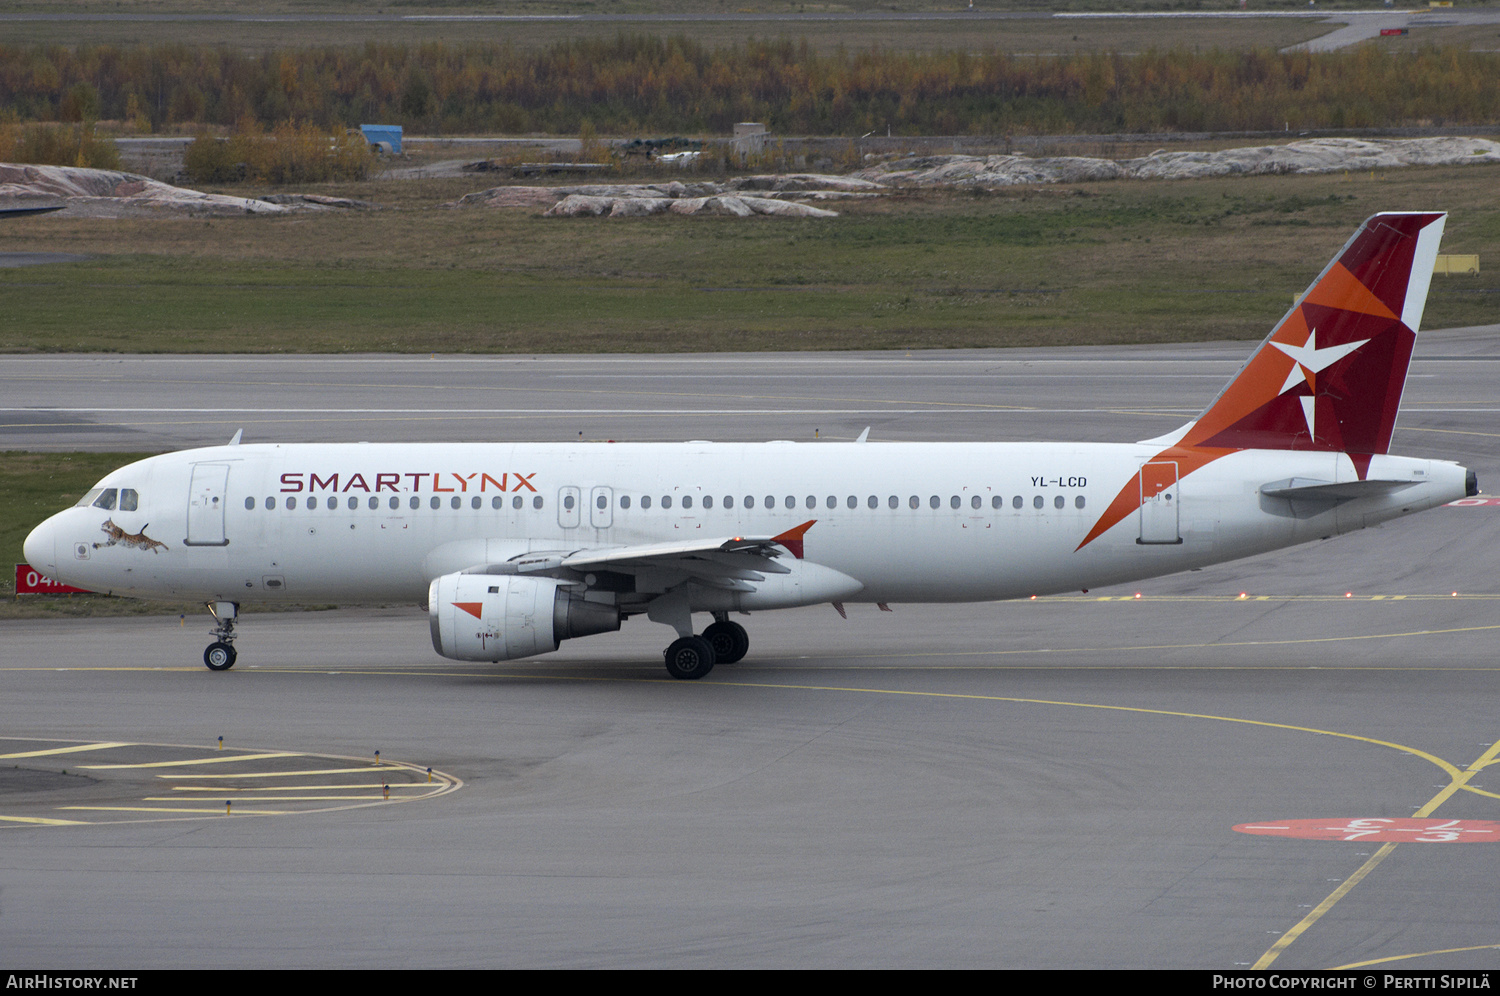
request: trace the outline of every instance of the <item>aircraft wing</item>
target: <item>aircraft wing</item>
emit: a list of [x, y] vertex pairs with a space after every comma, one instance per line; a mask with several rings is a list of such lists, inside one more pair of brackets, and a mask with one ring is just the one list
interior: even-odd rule
[[572, 577], [595, 572], [636, 574], [647, 570], [682, 574], [708, 586], [737, 590], [752, 590], [750, 582], [764, 581], [766, 574], [789, 574], [792, 570], [776, 561], [787, 553], [800, 560], [803, 553], [803, 536], [816, 520], [812, 520], [775, 536], [737, 536], [637, 545], [585, 549], [572, 552], [540, 552], [524, 555], [502, 565], [492, 565], [484, 571], [539, 575]]

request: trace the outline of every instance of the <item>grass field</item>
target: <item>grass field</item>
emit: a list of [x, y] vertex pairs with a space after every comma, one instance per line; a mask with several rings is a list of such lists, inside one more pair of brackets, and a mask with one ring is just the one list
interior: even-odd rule
[[53, 22], [14, 22], [3, 25], [6, 44], [103, 44], [126, 46], [177, 42], [193, 45], [227, 45], [250, 50], [363, 43], [507, 43], [521, 50], [541, 48], [568, 39], [612, 38], [621, 32], [682, 36], [711, 47], [726, 47], [752, 39], [805, 38], [815, 50], [884, 48], [905, 51], [961, 50], [977, 52], [992, 50], [1020, 54], [1053, 54], [1098, 50], [1136, 52], [1156, 48], [1221, 49], [1283, 48], [1327, 33], [1340, 25], [1304, 18], [1143, 20], [1061, 20], [1040, 16], [1021, 19], [923, 22], [847, 21], [752, 22], [700, 20], [672, 22], [573, 21], [477, 22], [452, 21], [288, 22], [223, 23], [194, 21], [168, 23], [119, 21]]
[[[534, 209], [450, 209], [438, 205], [483, 184], [473, 179], [374, 182], [326, 189], [389, 204], [386, 210], [270, 218], [111, 220], [41, 216], [7, 222], [0, 230], [0, 250], [97, 254], [88, 262], [0, 271], [0, 351], [626, 352], [1017, 346], [1259, 337], [1363, 218], [1381, 209], [1435, 208], [1452, 210], [1446, 251], [1479, 253], [1489, 268], [1500, 233], [1500, 169], [1475, 166], [1413, 169], [1350, 176], [1231, 178], [1172, 182], [1122, 182], [1019, 189], [995, 194], [927, 193], [842, 205], [843, 216], [827, 220], [758, 218], [545, 219]], [[1495, 322], [1499, 280], [1487, 274], [1438, 280], [1428, 312], [1429, 327]]]

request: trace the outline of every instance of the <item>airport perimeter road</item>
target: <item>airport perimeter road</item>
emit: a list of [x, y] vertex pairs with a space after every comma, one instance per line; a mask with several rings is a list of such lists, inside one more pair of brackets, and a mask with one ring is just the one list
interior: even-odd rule
[[[207, 617], [0, 621], [0, 952], [26, 967], [449, 966], [875, 966], [1324, 968], [1371, 963], [1397, 969], [1500, 968], [1500, 917], [1492, 882], [1500, 835], [1498, 506], [1467, 503], [1311, 546], [1123, 589], [994, 605], [815, 608], [751, 616], [752, 655], [695, 683], [664, 678], [665, 628], [638, 619], [534, 661], [461, 665], [433, 654], [424, 610], [408, 607], [242, 616], [237, 667], [219, 675], [200, 666]], [[247, 440], [487, 438], [845, 438], [874, 423], [873, 439], [1140, 438], [1170, 429], [1209, 400], [1252, 347], [1243, 345], [916, 355], [578, 358], [189, 358], [7, 357], [0, 360], [6, 447], [146, 449], [225, 439], [243, 424]], [[1420, 338], [1395, 449], [1457, 459], [1500, 482], [1499, 329], [1426, 333]]]

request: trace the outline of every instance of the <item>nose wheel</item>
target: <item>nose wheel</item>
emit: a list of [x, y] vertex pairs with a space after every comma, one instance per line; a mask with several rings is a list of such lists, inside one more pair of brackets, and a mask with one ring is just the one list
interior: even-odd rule
[[209, 669], [216, 671], [227, 670], [232, 667], [236, 659], [236, 652], [231, 644], [220, 641], [216, 641], [208, 646], [204, 653], [204, 662]]
[[211, 602], [206, 605], [217, 623], [210, 633], [217, 639], [205, 649], [203, 657], [204, 663], [210, 670], [223, 671], [230, 669], [234, 665], [237, 655], [232, 644], [235, 638], [234, 627], [238, 607], [237, 603], [227, 602]]

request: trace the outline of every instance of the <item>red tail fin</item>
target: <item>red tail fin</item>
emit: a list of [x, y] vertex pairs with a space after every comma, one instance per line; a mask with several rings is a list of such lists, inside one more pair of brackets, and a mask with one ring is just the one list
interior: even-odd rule
[[[1423, 312], [1446, 216], [1442, 213], [1382, 213], [1367, 220], [1197, 420], [1162, 438], [1145, 442], [1163, 447], [1149, 462], [1175, 463], [1177, 474], [1183, 477], [1223, 456], [1244, 449], [1322, 450], [1348, 453], [1361, 480], [1373, 455], [1388, 452], [1416, 334]], [[1141, 505], [1142, 477], [1140, 472], [1125, 485], [1079, 545], [1080, 549], [1136, 510]]]
[[1384, 213], [1368, 219], [1288, 313], [1233, 380], [1179, 441], [1179, 445], [1229, 449], [1251, 448], [1340, 451], [1365, 456], [1388, 451], [1412, 349], [1422, 315], [1446, 215], [1439, 213]]

